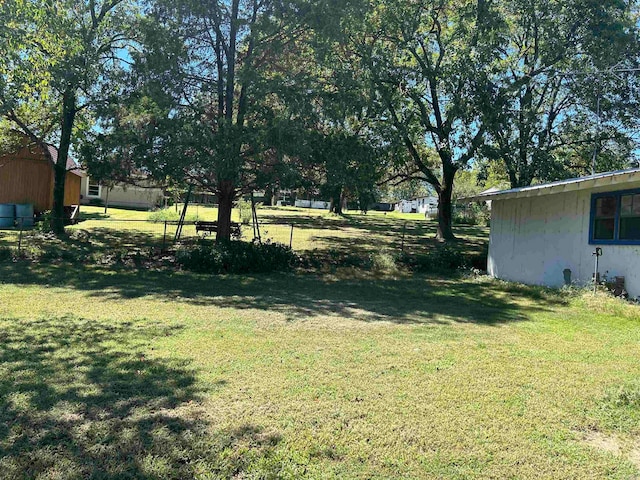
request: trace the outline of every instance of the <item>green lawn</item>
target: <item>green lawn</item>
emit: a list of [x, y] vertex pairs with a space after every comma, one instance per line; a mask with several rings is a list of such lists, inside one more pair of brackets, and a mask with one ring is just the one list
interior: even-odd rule
[[479, 278], [411, 276], [373, 278], [364, 272], [355, 278], [339, 270], [329, 275], [212, 276], [79, 265], [0, 263], [0, 477], [53, 479], [190, 478], [486, 478], [631, 479], [640, 475], [640, 309], [600, 295], [563, 294]]
[[[365, 215], [355, 212], [340, 216], [332, 215], [322, 210], [283, 207], [279, 208], [259, 208], [258, 213], [262, 240], [268, 239], [288, 245], [290, 241], [294, 250], [301, 252], [313, 250], [332, 250], [344, 253], [359, 254], [383, 251], [398, 252], [402, 249], [409, 254], [423, 254], [433, 248], [436, 225], [435, 220], [426, 220], [422, 214], [411, 214], [370, 212]], [[164, 223], [147, 222], [150, 212], [110, 208], [105, 215], [103, 207], [83, 206], [81, 210], [83, 221], [66, 229], [71, 233], [81, 234], [81, 238], [88, 238], [101, 249], [109, 250], [121, 246], [131, 247], [160, 246], [164, 235]], [[464, 251], [476, 252], [482, 249], [488, 239], [488, 229], [484, 227], [457, 225], [454, 230], [461, 240], [457, 247]], [[216, 220], [217, 209], [203, 206], [190, 206], [186, 215], [206, 220]], [[17, 246], [17, 231], [0, 231], [0, 246]], [[183, 230], [183, 238], [189, 241], [196, 237], [194, 225], [186, 225]], [[250, 241], [253, 237], [253, 227], [245, 224], [242, 228], [244, 240]], [[169, 244], [173, 239], [176, 227], [168, 224], [166, 234], [166, 240]], [[23, 239], [23, 245], [35, 244], [28, 234]], [[234, 210], [232, 219], [239, 222], [238, 211]]]

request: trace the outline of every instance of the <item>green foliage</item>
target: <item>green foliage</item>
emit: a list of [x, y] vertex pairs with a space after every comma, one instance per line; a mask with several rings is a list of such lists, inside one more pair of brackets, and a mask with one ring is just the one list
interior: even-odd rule
[[621, 386], [607, 394], [606, 400], [616, 407], [632, 407], [640, 410], [640, 383], [634, 383]]
[[397, 255], [393, 253], [385, 251], [382, 251], [371, 254], [370, 261], [371, 267], [374, 272], [381, 273], [396, 273], [398, 270], [397, 259], [398, 261]]
[[497, 30], [502, 46], [496, 58], [496, 69], [490, 73], [491, 87], [487, 94], [478, 96], [483, 122], [487, 128], [487, 141], [481, 150], [482, 156], [499, 162], [508, 174], [512, 187], [528, 186], [534, 181], [549, 181], [590, 173], [592, 153], [597, 149], [596, 170], [601, 171], [625, 167], [634, 148], [630, 132], [637, 118], [637, 86], [631, 70], [635, 67], [640, 48], [637, 22], [631, 9], [623, 2], [588, 2], [573, 0], [557, 3], [544, 0], [517, 0], [503, 3], [499, 14], [502, 20]]
[[176, 253], [176, 262], [184, 268], [195, 272], [215, 274], [231, 274], [260, 273], [289, 270], [298, 264], [298, 258], [289, 247], [278, 243], [264, 243], [235, 241], [221, 242], [214, 242], [203, 240], [194, 246], [186, 246], [179, 249]]
[[10, 261], [13, 257], [13, 253], [12, 249], [8, 247], [0, 246], [0, 262], [5, 262]]
[[41, 212], [39, 220], [35, 225], [35, 230], [42, 232], [47, 232], [51, 231], [53, 213], [49, 210]]
[[413, 256], [405, 255], [399, 260], [414, 272], [438, 272], [445, 273], [460, 270], [465, 270], [486, 271], [487, 265], [488, 250], [485, 248], [481, 252], [472, 254], [465, 254], [453, 246], [446, 244], [435, 248], [426, 254]]
[[454, 207], [453, 218], [453, 225], [471, 225], [488, 226], [490, 221], [490, 212], [486, 204], [472, 203], [467, 205]]
[[238, 210], [240, 221], [243, 225], [249, 225], [252, 220], [252, 205], [250, 201], [243, 199], [241, 199], [236, 202], [236, 206]]
[[85, 135], [94, 125], [96, 105], [108, 103], [113, 92], [113, 99], [117, 98], [128, 54], [127, 48], [135, 43], [138, 2], [131, 0], [98, 1], [64, 0], [53, 2], [46, 0], [8, 0], [0, 5], [1, 24], [0, 33], [0, 115], [33, 144], [48, 153], [48, 144], [56, 145], [59, 157], [53, 167], [56, 173], [54, 182], [63, 183], [54, 188], [53, 209], [56, 213], [51, 225], [57, 234], [64, 234], [64, 175], [70, 150], [77, 145], [76, 139]]
[[[156, 223], [167, 221], [175, 222], [180, 219], [181, 211], [177, 211], [173, 208], [165, 208], [149, 213], [148, 217], [147, 217], [149, 221]], [[193, 214], [187, 213], [185, 217], [185, 221], [190, 222], [196, 222], [199, 218], [197, 214]]]

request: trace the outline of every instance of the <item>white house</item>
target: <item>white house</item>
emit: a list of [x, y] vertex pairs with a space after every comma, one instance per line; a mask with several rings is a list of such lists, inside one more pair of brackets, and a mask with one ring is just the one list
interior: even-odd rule
[[396, 210], [403, 213], [414, 213], [431, 214], [437, 212], [437, 207], [438, 201], [437, 197], [417, 197], [409, 200], [400, 200], [396, 206]]
[[323, 209], [329, 209], [330, 205], [330, 202], [324, 201], [309, 200], [305, 200], [297, 199], [295, 202], [295, 206], [300, 208]]
[[81, 204], [90, 204], [96, 202], [103, 204], [108, 202], [108, 206], [133, 208], [150, 210], [163, 205], [164, 201], [164, 193], [162, 189], [151, 185], [143, 187], [141, 186], [127, 185], [118, 183], [112, 186], [104, 186], [97, 182], [92, 181], [91, 177], [86, 176], [82, 178], [81, 189]]
[[597, 246], [603, 250], [599, 261], [599, 273], [610, 278], [623, 275], [628, 293], [633, 298], [640, 296], [640, 168], [599, 174], [579, 178], [515, 189], [484, 193], [466, 199], [476, 201], [492, 201], [488, 272], [498, 278], [530, 284], [560, 286], [564, 285], [564, 270], [569, 269], [572, 281], [579, 284], [591, 283], [594, 270], [594, 252]]

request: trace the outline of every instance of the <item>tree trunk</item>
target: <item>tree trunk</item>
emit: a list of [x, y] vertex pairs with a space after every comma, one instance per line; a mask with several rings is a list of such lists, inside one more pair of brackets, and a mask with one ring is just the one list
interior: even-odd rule
[[235, 196], [235, 190], [233, 182], [226, 180], [220, 182], [218, 192], [218, 210], [217, 229], [216, 242], [229, 241], [231, 237], [231, 218], [233, 203]]
[[104, 214], [106, 215], [108, 211], [109, 193], [112, 187], [107, 187], [105, 202], [104, 209]]
[[331, 202], [330, 212], [335, 214], [342, 215], [343, 211], [343, 187], [338, 187], [335, 191], [332, 197]]
[[54, 189], [53, 194], [52, 223], [51, 225], [53, 233], [57, 235], [63, 235], [65, 223], [64, 201], [65, 193], [65, 185], [67, 170], [67, 162], [71, 140], [71, 135], [76, 112], [76, 104], [75, 93], [71, 91], [66, 91], [63, 96], [61, 137], [57, 160], [54, 166]]
[[64, 235], [65, 218], [64, 205], [65, 189], [66, 173], [67, 175], [66, 164], [61, 163], [60, 157], [58, 157], [58, 161], [54, 166], [54, 179], [53, 200], [52, 217], [51, 226], [52, 232], [56, 235]]
[[438, 224], [436, 236], [436, 240], [443, 242], [455, 239], [452, 229], [452, 204], [453, 182], [456, 170], [454, 167], [445, 167], [443, 170], [443, 178], [440, 189], [438, 191]]

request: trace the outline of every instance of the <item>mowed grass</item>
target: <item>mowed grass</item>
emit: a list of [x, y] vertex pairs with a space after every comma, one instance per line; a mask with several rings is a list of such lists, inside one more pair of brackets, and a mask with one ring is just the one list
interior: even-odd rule
[[[289, 207], [265, 207], [257, 210], [261, 238], [289, 245], [296, 251], [323, 250], [329, 249], [346, 253], [367, 253], [384, 250], [399, 252], [403, 249], [409, 253], [427, 253], [435, 244], [436, 221], [426, 220], [422, 214], [404, 214], [396, 212], [369, 212], [365, 215], [359, 212], [351, 212], [341, 216], [333, 215], [324, 210], [308, 209]], [[142, 246], [150, 244], [157, 245], [165, 234], [164, 222], [147, 222], [150, 212], [109, 208], [106, 215], [103, 207], [82, 206], [83, 221], [69, 228], [68, 232], [85, 231], [109, 238], [108, 243], [114, 241], [114, 233], [128, 244]], [[458, 225], [455, 230], [461, 241], [459, 247], [468, 251], [476, 251], [486, 244], [489, 230], [485, 227]], [[187, 208], [187, 216], [196, 217], [201, 220], [212, 221], [217, 220], [217, 208], [192, 205]], [[197, 236], [194, 225], [184, 225], [182, 237], [188, 240]], [[243, 240], [250, 241], [255, 235], [251, 224], [242, 226]], [[177, 226], [168, 223], [166, 231], [167, 242], [172, 242]], [[238, 209], [232, 211], [232, 221], [240, 222]], [[181, 205], [176, 210], [181, 212]]]
[[640, 309], [600, 295], [559, 293], [480, 278], [415, 276], [385, 277], [330, 275], [210, 276], [157, 271], [103, 270], [99, 267], [0, 263], [0, 478], [160, 478], [531, 478], [636, 478], [640, 413]]
[[[422, 214], [406, 214], [395, 212], [370, 212], [366, 214], [351, 212], [341, 216], [329, 214], [326, 210], [307, 209], [291, 207], [266, 207], [258, 209], [259, 231], [262, 241], [271, 241], [289, 245], [297, 252], [317, 250], [359, 255], [383, 251], [398, 253], [402, 251], [417, 255], [427, 253], [438, 244], [434, 239], [437, 225], [435, 220], [426, 220]], [[79, 234], [84, 238], [89, 238], [98, 251], [110, 251], [118, 247], [139, 248], [169, 246], [173, 243], [177, 227], [174, 222], [169, 223], [148, 221], [152, 212], [114, 208], [110, 208], [104, 214], [104, 207], [81, 206], [81, 220], [78, 224], [67, 227], [66, 231], [71, 234]], [[488, 238], [488, 227], [457, 225], [454, 229], [459, 240], [457, 247], [460, 251], [468, 253], [478, 252], [486, 245]], [[190, 204], [187, 210], [187, 217], [210, 221], [217, 220], [217, 208]], [[11, 230], [0, 230], [0, 246], [18, 247], [19, 231]], [[193, 224], [183, 226], [181, 240], [190, 243], [199, 236]], [[242, 240], [251, 241], [254, 237], [253, 225], [242, 225]], [[38, 243], [31, 240], [29, 232], [24, 232], [22, 244], [25, 248]], [[240, 222], [238, 209], [232, 211], [232, 221]], [[169, 207], [175, 213], [176, 207]], [[178, 205], [177, 212], [182, 210]]]

